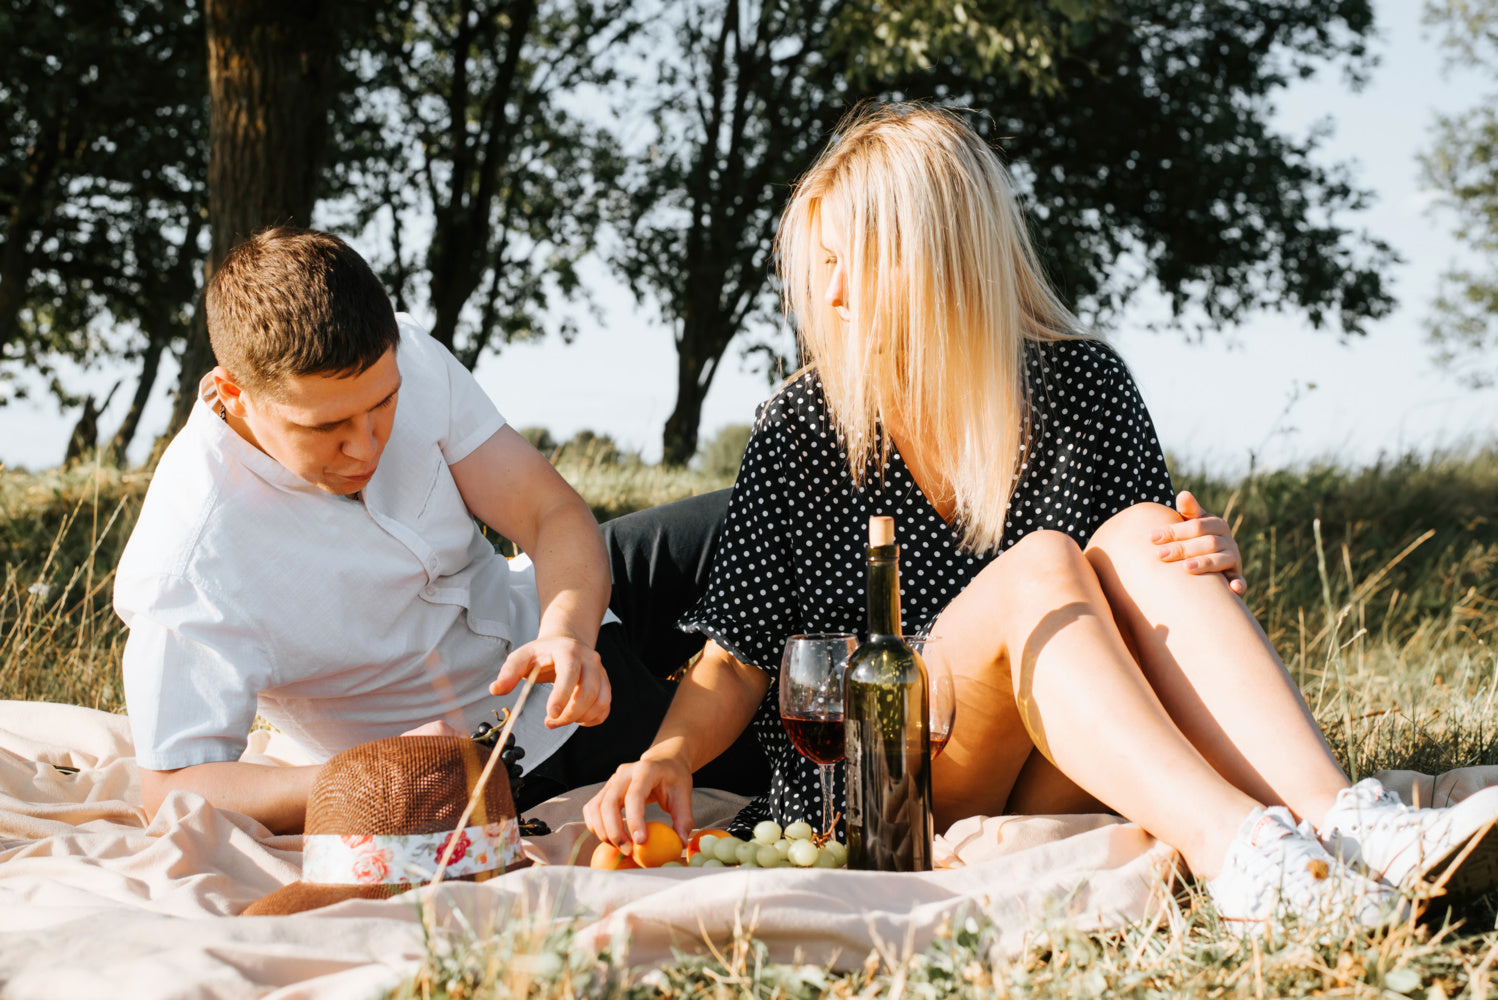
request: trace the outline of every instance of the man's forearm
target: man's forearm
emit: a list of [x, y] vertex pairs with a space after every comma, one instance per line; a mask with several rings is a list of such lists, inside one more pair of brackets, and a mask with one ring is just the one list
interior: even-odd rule
[[142, 797], [148, 817], [153, 820], [167, 794], [175, 790], [191, 791], [201, 795], [216, 807], [236, 811], [254, 818], [275, 833], [297, 833], [302, 831], [313, 781], [320, 768], [316, 765], [292, 767], [235, 762], [216, 762], [196, 765], [172, 771], [140, 770]]
[[607, 553], [597, 524], [590, 510], [580, 500], [575, 504], [567, 504], [542, 520], [532, 558], [542, 614], [538, 637], [567, 636], [591, 646], [596, 646], [597, 632], [610, 598], [610, 583]]

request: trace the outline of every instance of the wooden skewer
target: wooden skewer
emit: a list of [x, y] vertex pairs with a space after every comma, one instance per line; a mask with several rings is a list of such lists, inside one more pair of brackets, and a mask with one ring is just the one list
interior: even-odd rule
[[458, 842], [457, 834], [466, 828], [467, 824], [483, 794], [484, 789], [495, 765], [501, 758], [501, 753], [528, 696], [534, 685], [540, 667], [537, 663], [527, 676], [514, 708], [506, 719], [489, 758], [476, 784], [441, 857], [437, 870], [430, 884], [435, 886], [441, 882]]

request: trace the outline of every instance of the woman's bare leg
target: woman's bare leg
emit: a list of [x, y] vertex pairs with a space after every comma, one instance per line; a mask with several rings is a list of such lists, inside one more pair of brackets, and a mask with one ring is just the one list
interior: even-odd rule
[[1113, 812], [1110, 807], [1083, 789], [1062, 772], [1038, 750], [1032, 750], [1021, 770], [1003, 810], [1006, 814], [1025, 815], [1047, 815]]
[[1338, 791], [1349, 784], [1304, 700], [1259, 625], [1219, 574], [1191, 575], [1179, 564], [1161, 562], [1150, 539], [1155, 528], [1181, 520], [1178, 514], [1160, 505], [1142, 504], [1117, 514], [1096, 531], [1085, 553], [1096, 572], [1118, 623], [1151, 685], [1181, 731], [1220, 774], [1250, 796], [1267, 804], [1284, 804], [1299, 816], [1319, 824]]
[[[1040, 749], [1071, 781], [1182, 852], [1194, 873], [1211, 878], [1243, 818], [1259, 803], [1222, 778], [1175, 725], [1124, 644], [1092, 566], [1068, 535], [1044, 531], [1031, 534], [988, 566], [944, 611], [935, 628], [942, 645], [939, 654], [952, 670], [959, 704], [952, 739], [933, 769], [934, 805], [938, 826], [968, 815], [1001, 813], [1018, 782], [1033, 749]], [[1030, 787], [1026, 795], [1040, 797], [1039, 787]]]

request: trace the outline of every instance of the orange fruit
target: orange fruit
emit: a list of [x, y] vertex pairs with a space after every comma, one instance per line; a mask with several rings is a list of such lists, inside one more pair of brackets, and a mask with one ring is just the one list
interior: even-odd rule
[[633, 860], [638, 866], [651, 868], [658, 867], [669, 861], [680, 860], [683, 849], [683, 844], [679, 836], [670, 825], [657, 821], [649, 821], [646, 825], [646, 839], [644, 843], [633, 844], [632, 853]]
[[729, 835], [728, 831], [714, 828], [709, 828], [696, 831], [688, 842], [686, 849], [686, 857], [690, 858], [700, 852], [700, 840], [705, 836], [710, 835], [721, 838]]
[[596, 847], [590, 859], [589, 866], [594, 869], [605, 870], [615, 870], [632, 869], [638, 867], [630, 855], [622, 851], [616, 846], [606, 842], [601, 842]]

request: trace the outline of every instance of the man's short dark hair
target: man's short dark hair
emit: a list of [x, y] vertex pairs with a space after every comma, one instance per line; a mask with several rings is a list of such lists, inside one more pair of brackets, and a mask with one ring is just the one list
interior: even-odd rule
[[211, 277], [206, 292], [207, 327], [215, 358], [243, 387], [275, 395], [285, 378], [309, 375], [354, 375], [366, 370], [399, 344], [399, 329], [387, 294], [365, 260], [342, 240], [325, 232], [276, 226], [256, 234], [232, 249]]

